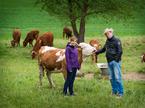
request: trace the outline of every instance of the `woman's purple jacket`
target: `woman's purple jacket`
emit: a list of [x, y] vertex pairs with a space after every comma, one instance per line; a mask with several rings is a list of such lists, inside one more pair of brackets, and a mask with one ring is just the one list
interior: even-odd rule
[[78, 59], [78, 52], [77, 48], [71, 45], [70, 44], [69, 42], [66, 47], [65, 55], [66, 59], [67, 69], [67, 71], [72, 72], [72, 68], [76, 68], [79, 69], [80, 67], [80, 65]]

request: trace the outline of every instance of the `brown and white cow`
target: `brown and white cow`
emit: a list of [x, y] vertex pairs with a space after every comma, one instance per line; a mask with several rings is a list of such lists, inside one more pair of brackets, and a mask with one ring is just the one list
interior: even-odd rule
[[63, 30], [63, 40], [65, 38], [70, 39], [68, 38], [72, 37], [72, 30], [68, 27], [64, 27]]
[[[39, 75], [40, 85], [42, 85], [42, 79], [44, 75], [44, 70], [46, 70], [46, 74], [51, 87], [55, 87], [54, 83], [53, 82], [51, 77], [51, 73], [59, 73], [57, 72], [61, 73], [60, 72], [63, 74], [64, 78], [65, 79], [66, 79], [67, 73], [66, 66], [65, 53], [65, 49], [61, 49], [52, 47], [43, 46], [39, 51], [38, 59], [39, 69], [40, 70]], [[78, 56], [79, 54], [78, 58], [80, 65], [82, 62], [82, 50], [79, 46], [78, 51]]]
[[14, 29], [12, 34], [13, 38], [13, 40], [11, 42], [11, 46], [14, 47], [19, 45], [20, 46], [21, 31], [18, 29]]
[[[89, 44], [94, 47], [95, 47], [97, 51], [99, 48], [100, 50], [101, 46], [100, 42], [96, 39], [91, 39], [93, 40], [90, 40]], [[95, 63], [97, 63], [97, 55], [94, 53], [92, 56], [92, 61]]]
[[141, 61], [142, 63], [145, 62], [145, 54], [144, 54], [141, 56], [142, 60]]
[[[63, 73], [64, 78], [65, 80], [67, 75], [66, 66], [65, 53], [65, 49], [53, 48], [55, 47], [42, 46], [39, 51], [38, 57], [39, 71], [40, 69], [39, 75], [40, 85], [42, 85], [42, 79], [44, 75], [44, 70], [46, 70], [46, 74], [51, 87], [54, 87], [55, 86], [53, 82], [51, 77], [51, 73], [56, 72], [54, 73], [59, 72]], [[86, 57], [94, 53], [95, 48], [86, 43], [80, 43], [78, 46], [78, 56], [79, 54], [78, 58], [80, 65], [81, 65], [83, 61], [83, 57]]]
[[37, 40], [39, 33], [39, 31], [37, 30], [33, 30], [29, 32], [28, 32], [26, 37], [24, 41], [23, 42], [23, 47], [26, 47], [29, 42], [29, 47], [30, 45], [33, 46], [33, 41], [34, 39]]
[[38, 37], [38, 38], [32, 50], [32, 54], [31, 55], [33, 60], [36, 56], [37, 56], [38, 52], [42, 45], [43, 46], [53, 46], [53, 33], [49, 32], [47, 32], [42, 35], [43, 36]]

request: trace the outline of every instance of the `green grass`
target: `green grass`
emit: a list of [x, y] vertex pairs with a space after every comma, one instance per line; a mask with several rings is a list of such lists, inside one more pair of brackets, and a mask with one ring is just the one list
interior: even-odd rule
[[[125, 107], [132, 108], [137, 108], [135, 107], [144, 108], [145, 106], [145, 99], [144, 95], [145, 91], [145, 82], [141, 81], [124, 81], [125, 93], [123, 99], [119, 100], [112, 96], [110, 96], [111, 90], [110, 83], [108, 80], [98, 79], [99, 75], [98, 76], [99, 71], [89, 58], [83, 63], [81, 70], [86, 73], [89, 72], [93, 72], [97, 75], [93, 79], [89, 80], [85, 78], [77, 78], [75, 82], [74, 90], [77, 96], [73, 97], [63, 97], [62, 92], [64, 82], [62, 74], [53, 74], [52, 76], [54, 81], [56, 85], [56, 89], [50, 89], [46, 76], [44, 77], [43, 82], [43, 86], [40, 88], [38, 83], [39, 79], [38, 75], [39, 71], [38, 69], [37, 60], [32, 60], [30, 54], [31, 47], [24, 48], [21, 46], [17, 48], [9, 48], [9, 41], [3, 39], [0, 43], [0, 74], [1, 72], [0, 79], [0, 100], [1, 98], [0, 107], [3, 108], [20, 108], [18, 107], [25, 108], [37, 108], [41, 107], [46, 108], [64, 108], [68, 107], [73, 108], [79, 107], [80, 108], [86, 108], [90, 107], [95, 108], [127, 108]], [[145, 65], [140, 63], [140, 57], [139, 59], [140, 54], [143, 50], [144, 46], [144, 41], [145, 41], [142, 37], [126, 38], [121, 38], [123, 44], [124, 50], [123, 61], [123, 65], [125, 69], [125, 72], [138, 72], [141, 70], [143, 70]], [[64, 48], [67, 41], [58, 38], [55, 42], [55, 47]], [[104, 54], [99, 55], [99, 62], [106, 62]], [[106, 38], [98, 38], [103, 44]], [[87, 42], [92, 38], [87, 38], [86, 41]], [[133, 50], [131, 49], [136, 48]]]
[[[54, 81], [56, 85], [56, 89], [50, 89], [46, 76], [44, 77], [43, 82], [43, 86], [39, 88], [38, 80], [39, 82], [39, 73], [38, 67], [37, 60], [32, 60], [30, 55], [31, 47], [22, 48], [22, 43], [25, 37], [27, 32], [33, 29], [39, 29], [41, 34], [47, 31], [52, 31], [54, 34], [54, 47], [64, 48], [68, 40], [62, 40], [62, 29], [65, 25], [69, 25], [68, 21], [65, 19], [61, 21], [53, 16], [48, 15], [45, 11], [40, 11], [38, 6], [34, 7], [34, 0], [4, 0], [0, 2], [0, 62], [0, 108], [59, 108], [79, 108], [141, 108], [145, 107], [145, 81], [128, 81], [124, 80], [125, 95], [124, 95], [123, 99], [119, 100], [112, 96], [110, 96], [111, 90], [110, 82], [107, 80], [99, 79], [99, 69], [96, 68], [96, 64], [92, 64], [91, 58], [87, 58], [87, 59], [82, 65], [81, 71], [85, 73], [91, 72], [95, 72], [95, 77], [89, 80], [85, 78], [77, 78], [75, 81], [74, 90], [78, 96], [72, 97], [63, 97], [62, 92], [64, 81], [62, 74], [53, 74], [52, 76]], [[103, 45], [105, 41], [105, 37], [103, 35], [103, 30], [107, 27], [111, 27], [115, 29], [115, 34], [118, 35], [122, 42], [123, 47], [122, 68], [122, 73], [133, 72], [140, 72], [145, 73], [145, 65], [141, 63], [140, 57], [143, 52], [145, 52], [145, 33], [144, 28], [145, 24], [143, 20], [144, 16], [140, 17], [135, 17], [135, 19], [129, 19], [126, 21], [117, 21], [113, 20], [109, 22], [106, 21], [100, 17], [93, 16], [88, 19], [86, 23], [86, 35], [85, 42], [89, 42], [90, 39], [97, 38], [101, 43]], [[22, 30], [21, 46], [17, 48], [10, 48], [10, 41], [12, 38], [12, 31], [14, 27], [18, 27]], [[105, 54], [100, 54], [98, 62], [106, 62]]]

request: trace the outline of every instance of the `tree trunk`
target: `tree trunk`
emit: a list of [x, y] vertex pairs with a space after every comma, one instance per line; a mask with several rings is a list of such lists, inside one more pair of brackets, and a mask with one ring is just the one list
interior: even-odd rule
[[88, 9], [88, 0], [85, 0], [83, 3], [83, 7], [81, 11], [82, 11], [81, 14], [80, 24], [79, 33], [77, 29], [77, 23], [76, 25], [77, 21], [77, 18], [74, 13], [73, 10], [73, 6], [72, 1], [74, 0], [68, 0], [68, 3], [69, 13], [70, 11], [69, 16], [73, 30], [74, 35], [78, 38], [78, 43], [83, 42], [84, 42], [85, 28], [85, 19]]
[[83, 4], [82, 12], [80, 21], [80, 25], [79, 34], [78, 43], [83, 42], [84, 42], [85, 28], [85, 22], [86, 24], [85, 20], [88, 9], [88, 0], [85, 0]]
[[79, 36], [76, 23], [76, 20], [71, 20], [71, 23], [74, 35], [78, 38]]
[[76, 21], [77, 20], [75, 14], [74, 16], [73, 7], [72, 1], [74, 0], [68, 0], [68, 4], [69, 12], [69, 16], [72, 27], [74, 35], [78, 38], [79, 37], [77, 28]]
[[80, 28], [79, 32], [78, 43], [83, 42], [84, 42], [85, 29], [85, 17], [83, 16], [80, 21]]

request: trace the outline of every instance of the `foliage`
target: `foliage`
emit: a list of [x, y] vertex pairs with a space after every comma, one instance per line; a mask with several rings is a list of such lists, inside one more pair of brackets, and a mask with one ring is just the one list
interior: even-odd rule
[[[66, 18], [60, 19], [49, 14], [44, 11], [40, 11], [40, 7], [38, 6], [34, 6], [35, 1], [33, 0], [24, 1], [22, 0], [13, 0], [13, 2], [10, 1], [12, 0], [2, 0], [0, 4], [0, 20], [1, 18], [0, 25], [0, 39], [4, 37], [6, 38], [4, 39], [9, 39], [14, 28], [20, 28], [22, 32], [22, 40], [25, 37], [27, 32], [33, 29], [37, 29], [40, 30], [40, 34], [49, 31], [53, 32], [55, 37], [57, 38], [62, 37], [62, 31], [64, 26], [71, 26]], [[115, 32], [118, 36], [127, 36], [125, 35], [131, 36], [135, 36], [144, 35], [145, 33], [144, 27], [145, 25], [145, 14], [139, 15], [142, 13], [144, 13], [143, 7], [141, 13], [137, 8], [140, 6], [136, 5], [136, 9], [137, 12], [134, 18], [135, 19], [130, 19], [130, 18], [125, 21], [124, 22], [122, 18], [115, 19], [114, 16], [105, 16], [107, 19], [107, 21], [102, 18], [105, 17], [101, 14], [97, 15], [99, 16], [94, 15], [87, 17], [85, 35], [87, 37], [94, 37], [94, 36], [98, 37], [102, 36], [103, 31], [106, 27], [110, 27], [114, 28]], [[77, 26], [79, 26], [79, 23], [77, 23]]]
[[[100, 14], [104, 16], [104, 15], [108, 17], [108, 16], [120, 18], [127, 18], [133, 15], [132, 13], [135, 13], [132, 11], [137, 10], [141, 10], [145, 3], [143, 0], [140, 0], [140, 2], [136, 2], [135, 0], [130, 1], [122, 0], [85, 0], [61, 0], [63, 1], [55, 0], [37, 0], [36, 4], [42, 4], [42, 9], [53, 15], [63, 17], [69, 19], [70, 22], [73, 29], [74, 35], [78, 38], [79, 42], [83, 42], [84, 41], [85, 29], [86, 17], [89, 15], [94, 15], [92, 14], [100, 15]], [[79, 19], [79, 28], [77, 28], [77, 24], [76, 24]], [[135, 8], [137, 4], [139, 8]], [[143, 9], [145, 9], [144, 7]]]
[[[59, 16], [61, 17], [68, 18], [69, 20], [69, 15], [71, 14], [69, 9], [72, 8], [72, 14], [73, 15], [77, 18], [80, 19], [82, 15], [83, 11], [83, 6], [86, 1], [87, 5], [86, 8], [88, 8], [86, 15], [99, 14], [99, 15], [104, 14], [108, 14], [117, 16], [118, 15], [124, 17], [128, 17], [132, 14], [131, 13], [136, 11], [143, 10], [144, 8], [144, 0], [138, 0], [140, 1], [132, 0], [127, 1], [125, 0], [37, 0], [36, 4], [39, 4], [42, 8], [44, 10], [53, 15]], [[70, 2], [72, 3], [72, 7], [71, 6]]]

